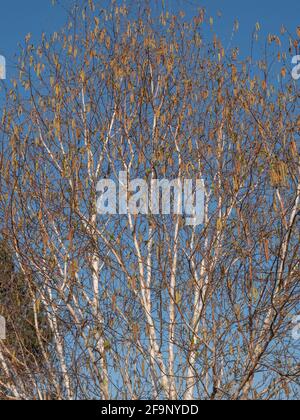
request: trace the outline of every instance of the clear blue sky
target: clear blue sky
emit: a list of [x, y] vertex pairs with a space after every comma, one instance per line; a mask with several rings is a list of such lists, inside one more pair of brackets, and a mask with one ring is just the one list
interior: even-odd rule
[[[189, 15], [198, 7], [205, 6], [211, 15], [215, 15], [219, 9], [224, 17], [218, 22], [216, 31], [221, 35], [225, 43], [230, 40], [234, 18], [238, 18], [240, 22], [240, 30], [235, 40], [241, 47], [245, 56], [248, 52], [250, 35], [256, 22], [259, 21], [265, 34], [278, 32], [282, 23], [294, 34], [296, 27], [300, 25], [300, 0], [200, 0], [165, 0], [166, 7], [170, 10], [182, 9]], [[7, 56], [8, 63], [16, 52], [18, 42], [23, 40], [25, 35], [30, 31], [36, 39], [43, 31], [48, 33], [60, 28], [65, 20], [65, 13], [62, 7], [52, 5], [51, 0], [1, 0], [0, 9], [0, 54]], [[63, 5], [68, 6], [74, 2], [71, 0], [60, 0]]]

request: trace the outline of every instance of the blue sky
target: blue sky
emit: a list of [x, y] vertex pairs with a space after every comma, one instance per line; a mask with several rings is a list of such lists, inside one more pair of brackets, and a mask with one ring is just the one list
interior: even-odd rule
[[[212, 16], [216, 15], [218, 10], [222, 12], [222, 20], [216, 19], [216, 32], [221, 35], [225, 43], [230, 40], [233, 23], [236, 17], [240, 22], [240, 30], [233, 43], [240, 45], [244, 55], [248, 54], [252, 29], [258, 20], [261, 23], [263, 34], [278, 32], [282, 23], [295, 34], [296, 27], [300, 24], [300, 0], [253, 0], [249, 1], [239, 0], [164, 0], [167, 8], [172, 11], [183, 9], [189, 15], [200, 6], [204, 6]], [[17, 50], [17, 44], [24, 39], [25, 35], [30, 31], [36, 39], [43, 31], [49, 33], [60, 28], [64, 22], [66, 17], [65, 12], [61, 6], [53, 6], [51, 0], [1, 0], [0, 11], [0, 53], [6, 57], [8, 62], [12, 59]], [[67, 6], [72, 3], [72, 0], [60, 0], [63, 5]], [[153, 4], [157, 0], [152, 0]]]

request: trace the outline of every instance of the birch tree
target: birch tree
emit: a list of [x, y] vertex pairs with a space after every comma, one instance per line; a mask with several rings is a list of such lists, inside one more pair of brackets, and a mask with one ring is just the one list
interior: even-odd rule
[[[38, 46], [27, 36], [16, 67], [18, 74], [8, 94], [1, 124], [2, 139], [1, 168], [1, 232], [12, 251], [15, 262], [29, 288], [39, 355], [33, 368], [19, 355], [12, 356], [6, 341], [0, 343], [0, 369], [5, 377], [3, 398], [22, 399], [180, 399], [191, 400], [290, 399], [299, 397], [299, 342], [292, 340], [293, 318], [299, 310], [299, 208], [300, 182], [299, 147], [299, 87], [289, 74], [289, 58], [297, 52], [299, 38], [286, 32], [268, 37], [268, 51], [256, 62], [253, 56], [242, 60], [237, 49], [224, 47], [214, 30], [213, 21], [202, 9], [191, 19], [161, 11], [159, 17], [147, 6], [119, 6], [113, 1], [107, 11], [90, 1], [70, 11], [69, 24], [58, 33], [43, 35]], [[117, 181], [120, 171], [126, 172], [128, 180], [139, 178], [151, 183], [154, 179], [203, 179], [205, 184], [205, 217], [202, 226], [187, 226], [184, 215], [127, 214], [97, 215], [97, 183], [101, 178]], [[39, 315], [42, 307], [51, 339], [45, 339]], [[20, 377], [14, 366], [23, 363], [28, 375]]]

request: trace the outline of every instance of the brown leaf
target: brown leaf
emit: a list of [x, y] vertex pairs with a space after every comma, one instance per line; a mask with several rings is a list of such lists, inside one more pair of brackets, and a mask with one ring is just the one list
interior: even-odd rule
[[270, 257], [269, 252], [269, 243], [268, 239], [264, 239], [264, 249], [266, 261], [269, 262]]

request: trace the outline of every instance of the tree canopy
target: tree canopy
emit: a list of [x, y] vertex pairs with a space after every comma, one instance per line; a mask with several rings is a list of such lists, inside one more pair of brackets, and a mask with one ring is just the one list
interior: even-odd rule
[[[69, 24], [58, 33], [42, 35], [39, 45], [34, 44], [29, 34], [20, 53], [12, 88], [8, 90], [0, 127], [2, 139], [0, 190], [0, 228], [10, 253], [1, 253], [1, 309], [18, 324], [19, 349], [13, 354], [10, 340], [0, 343], [0, 364], [2, 395], [24, 399], [215, 399], [221, 400], [299, 398], [299, 342], [292, 339], [293, 318], [299, 310], [299, 210], [300, 188], [299, 133], [299, 86], [290, 75], [290, 59], [299, 49], [299, 34], [291, 35], [283, 28], [280, 35], [269, 35], [264, 52], [243, 58], [236, 47], [224, 47], [214, 28], [214, 23], [201, 8], [191, 21], [181, 13], [175, 16], [163, 10], [157, 15], [146, 2], [119, 6], [114, 0], [105, 11], [98, 2], [89, 1], [71, 10]], [[96, 186], [100, 178], [117, 179], [119, 171], [125, 171], [130, 178], [204, 179], [206, 196], [204, 224], [198, 227], [186, 227], [183, 215], [98, 215]], [[253, 35], [254, 45], [260, 29], [258, 24]]]

